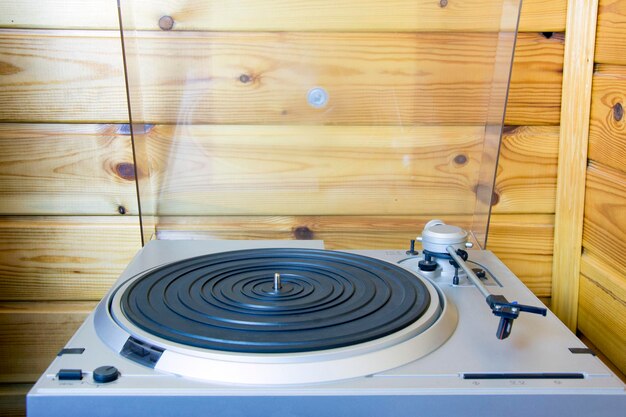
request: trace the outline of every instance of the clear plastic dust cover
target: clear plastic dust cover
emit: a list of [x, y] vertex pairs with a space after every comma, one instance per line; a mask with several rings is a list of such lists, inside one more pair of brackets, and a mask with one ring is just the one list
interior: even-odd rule
[[328, 249], [403, 248], [433, 217], [466, 228], [477, 245], [485, 244], [519, 13], [520, 0], [400, 0], [388, 2], [376, 0], [167, 1], [119, 0], [143, 239], [322, 239]]

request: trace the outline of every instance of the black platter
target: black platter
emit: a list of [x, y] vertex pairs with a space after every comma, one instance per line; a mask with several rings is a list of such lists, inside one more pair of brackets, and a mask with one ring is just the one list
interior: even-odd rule
[[[221, 351], [253, 353], [280, 353], [316, 351], [360, 344], [397, 332], [419, 319], [429, 307], [431, 300], [425, 284], [411, 272], [387, 262], [355, 254], [322, 250], [282, 249], [256, 249], [217, 253], [183, 260], [156, 268], [137, 278], [124, 292], [121, 298], [122, 311], [129, 321], [148, 333], [179, 344]], [[281, 289], [276, 289], [275, 273], [280, 273]]]

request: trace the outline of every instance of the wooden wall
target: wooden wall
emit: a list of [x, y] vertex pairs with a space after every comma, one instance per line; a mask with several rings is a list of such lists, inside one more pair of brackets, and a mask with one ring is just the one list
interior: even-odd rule
[[597, 347], [605, 353], [622, 372], [626, 372], [626, 116], [626, 0], [600, 0], [596, 44], [595, 61], [596, 65], [593, 79], [585, 205], [579, 300], [578, 327]]
[[[140, 245], [130, 140], [119, 124], [128, 122], [115, 0], [69, 1], [6, 0], [0, 3], [0, 242], [0, 414], [22, 414], [23, 395], [128, 262]], [[489, 247], [540, 296], [550, 298], [555, 182], [566, 0], [528, 0], [524, 3], [506, 119], [507, 125], [497, 179]], [[254, 237], [283, 238], [324, 237], [324, 233], [347, 236], [340, 246], [367, 246], [374, 234], [349, 232], [374, 228], [387, 245], [405, 246], [406, 233], [420, 219], [407, 215], [392, 217], [375, 214], [363, 214], [354, 225], [342, 223], [341, 217], [297, 216], [271, 216], [225, 217], [213, 219], [223, 237], [238, 236], [242, 226]], [[598, 137], [594, 162], [590, 167], [590, 191], [604, 196], [617, 192], [613, 185], [625, 169], [617, 151], [602, 148], [607, 132], [624, 132], [623, 122], [612, 121], [603, 106], [596, 120]], [[594, 242], [604, 243], [600, 230], [612, 207], [598, 207], [601, 216], [586, 228], [586, 256], [596, 262], [583, 271], [593, 286], [580, 310], [592, 308], [595, 299], [591, 291], [605, 293], [613, 281], [598, 279], [610, 264], [604, 250], [593, 249]], [[168, 9], [163, 2], [146, 2], [152, 9], [137, 23], [147, 30], [158, 30], [158, 19], [165, 14], [174, 17], [177, 29], [193, 29], [202, 10], [181, 9], [186, 1], [173, 1]], [[623, 76], [615, 44], [619, 44], [619, 34], [611, 36], [614, 53], [599, 70], [598, 80], [607, 80], [598, 103], [612, 108], [611, 118], [618, 114], [614, 101], [620, 90], [611, 82]], [[488, 0], [467, 0], [462, 8], [452, 1], [446, 6], [449, 13], [457, 13], [460, 27], [480, 14]], [[395, 1], [390, 26], [376, 31], [410, 31], [412, 18], [406, 1]], [[427, 13], [442, 12], [438, 2], [419, 2]], [[214, 23], [214, 30], [231, 31], [227, 20]], [[319, 0], [320, 13], [337, 2]], [[254, 1], [250, 0], [248, 9], [253, 13]], [[372, 7], [386, 2], [371, 1]], [[237, 30], [269, 29], [260, 27]]]

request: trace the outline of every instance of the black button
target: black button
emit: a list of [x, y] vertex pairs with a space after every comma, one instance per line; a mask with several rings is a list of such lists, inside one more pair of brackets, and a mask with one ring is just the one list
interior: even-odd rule
[[62, 369], [58, 372], [57, 376], [59, 380], [82, 380], [82, 370], [80, 369]]
[[486, 280], [487, 279], [485, 270], [478, 268], [474, 268], [473, 271], [476, 275], [476, 276], [482, 280]]
[[102, 383], [106, 383], [114, 381], [118, 379], [119, 375], [119, 371], [113, 366], [101, 366], [93, 371], [93, 378], [95, 382]]

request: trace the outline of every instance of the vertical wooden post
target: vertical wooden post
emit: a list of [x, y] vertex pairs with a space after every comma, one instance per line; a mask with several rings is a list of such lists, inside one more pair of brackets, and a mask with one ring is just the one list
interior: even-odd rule
[[577, 324], [578, 297], [584, 204], [591, 94], [598, 4], [598, 0], [568, 0], [561, 110], [555, 223], [552, 300], [551, 306], [554, 313], [574, 332]]

